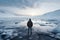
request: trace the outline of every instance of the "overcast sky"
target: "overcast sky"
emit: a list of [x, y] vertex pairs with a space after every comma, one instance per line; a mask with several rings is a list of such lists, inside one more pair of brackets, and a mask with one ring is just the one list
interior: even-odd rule
[[17, 15], [27, 15], [31, 16], [42, 15], [46, 13], [51, 11], [58, 10], [60, 9], [60, 0], [0, 0], [0, 9], [2, 9], [7, 10], [16, 14]]

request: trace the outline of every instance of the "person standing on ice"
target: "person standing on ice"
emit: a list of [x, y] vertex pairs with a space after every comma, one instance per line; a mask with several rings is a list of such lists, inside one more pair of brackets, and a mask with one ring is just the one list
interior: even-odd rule
[[33, 23], [30, 18], [28, 22], [27, 21], [28, 31], [28, 36], [27, 40], [29, 40], [29, 36], [30, 38], [32, 34], [32, 29]]

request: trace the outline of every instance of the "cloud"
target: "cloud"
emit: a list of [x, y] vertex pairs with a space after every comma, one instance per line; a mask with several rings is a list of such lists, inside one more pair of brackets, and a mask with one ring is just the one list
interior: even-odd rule
[[52, 3], [50, 2], [55, 3], [60, 3], [60, 0], [0, 0], [0, 5], [7, 6], [17, 6], [21, 7], [22, 6], [27, 6], [31, 7], [35, 5], [41, 4], [41, 3], [45, 2]]
[[0, 0], [0, 7], [4, 7], [3, 8], [10, 11], [11, 12], [15, 13], [17, 15], [33, 15], [31, 16], [38, 15], [43, 15], [45, 13], [59, 9], [60, 9], [60, 0]]

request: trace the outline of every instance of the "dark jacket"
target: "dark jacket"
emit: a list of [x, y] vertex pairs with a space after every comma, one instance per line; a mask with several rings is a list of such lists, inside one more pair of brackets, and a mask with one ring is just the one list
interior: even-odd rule
[[30, 29], [33, 25], [33, 23], [30, 18], [28, 22], [27, 21], [27, 25]]

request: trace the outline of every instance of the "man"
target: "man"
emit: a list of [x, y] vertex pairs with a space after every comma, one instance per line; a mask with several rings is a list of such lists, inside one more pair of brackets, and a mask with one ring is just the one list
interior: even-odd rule
[[33, 24], [33, 23], [30, 18], [29, 21], [27, 23], [28, 28], [32, 28]]
[[[32, 29], [33, 23], [30, 18], [28, 22], [27, 21], [28, 31], [28, 39], [26, 40], [29, 40], [29, 38], [32, 34]], [[30, 30], [30, 31], [29, 32], [29, 30]]]

